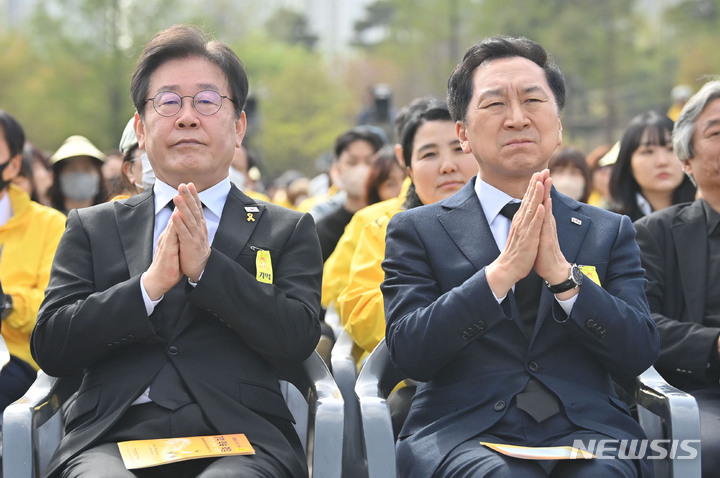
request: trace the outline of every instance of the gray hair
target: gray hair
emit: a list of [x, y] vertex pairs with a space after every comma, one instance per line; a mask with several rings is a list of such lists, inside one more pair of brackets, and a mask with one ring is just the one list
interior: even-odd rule
[[696, 94], [691, 97], [683, 108], [675, 124], [672, 135], [674, 151], [680, 161], [694, 158], [693, 138], [697, 119], [708, 104], [714, 100], [720, 98], [720, 80], [715, 80], [706, 83]]

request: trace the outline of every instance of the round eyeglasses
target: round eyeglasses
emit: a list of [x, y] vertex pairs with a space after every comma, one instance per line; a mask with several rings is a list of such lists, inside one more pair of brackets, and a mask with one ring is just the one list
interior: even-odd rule
[[146, 99], [146, 102], [151, 101], [156, 112], [161, 116], [170, 117], [175, 115], [181, 110], [184, 98], [192, 98], [192, 105], [197, 112], [205, 116], [210, 116], [216, 114], [221, 108], [223, 99], [227, 99], [234, 103], [234, 100], [213, 90], [204, 90], [199, 92], [192, 96], [181, 96], [175, 92], [165, 91], [157, 93], [154, 97]]

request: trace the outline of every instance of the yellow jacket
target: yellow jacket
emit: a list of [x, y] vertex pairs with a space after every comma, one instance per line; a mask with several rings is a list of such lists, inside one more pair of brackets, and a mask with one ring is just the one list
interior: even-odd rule
[[64, 232], [66, 217], [58, 211], [31, 201], [29, 196], [21, 189], [11, 184], [7, 191], [12, 205], [13, 215], [6, 224], [0, 226], [0, 242], [2, 249], [0, 260], [0, 280], [5, 294], [12, 295], [13, 308], [10, 314], [2, 323], [2, 335], [11, 354], [27, 362], [37, 370], [38, 366], [32, 358], [29, 345], [30, 338], [49, 278], [53, 258], [61, 236]]
[[350, 268], [350, 264], [361, 234], [365, 226], [381, 217], [392, 215], [399, 210], [406, 199], [407, 190], [411, 181], [407, 177], [399, 197], [373, 204], [362, 209], [354, 214], [334, 250], [325, 263], [323, 272], [322, 293], [321, 304], [327, 309], [331, 303], [336, 303], [339, 295], [347, 285]]
[[354, 350], [355, 359], [359, 362], [370, 353], [385, 335], [384, 305], [380, 285], [384, 279], [384, 273], [381, 264], [385, 256], [385, 240], [388, 223], [393, 216], [400, 211], [400, 206], [394, 210], [388, 210], [385, 215], [366, 225], [362, 232], [350, 265], [348, 283], [337, 299], [337, 308], [344, 328], [353, 339], [355, 343], [361, 350]]

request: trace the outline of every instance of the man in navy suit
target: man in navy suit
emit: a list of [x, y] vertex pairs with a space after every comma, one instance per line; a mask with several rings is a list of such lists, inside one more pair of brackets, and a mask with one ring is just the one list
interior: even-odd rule
[[[65, 434], [49, 465], [50, 476], [75, 477], [302, 477], [308, 474], [306, 458], [275, 374], [275, 367], [298, 364], [312, 353], [320, 335], [318, 319], [322, 263], [319, 244], [312, 217], [249, 198], [228, 181], [229, 165], [246, 132], [245, 103], [249, 86], [243, 64], [226, 44], [207, 40], [201, 30], [182, 24], [159, 33], [145, 46], [132, 79], [131, 94], [136, 107], [135, 126], [140, 148], [146, 150], [157, 178], [153, 189], [126, 200], [71, 211], [54, 260], [49, 283], [32, 338], [32, 354], [44, 371], [53, 376], [82, 375], [82, 383], [65, 416]], [[182, 461], [144, 470], [126, 470], [116, 443], [124, 440], [171, 438], [244, 432], [256, 454]]]
[[581, 477], [624, 477], [651, 476], [645, 460], [613, 459], [545, 461], [511, 458], [481, 446], [480, 441], [530, 446], [573, 445], [574, 441], [640, 439], [645, 436], [615, 392], [612, 379], [626, 380], [638, 375], [653, 363], [658, 354], [658, 332], [650, 316], [644, 291], [645, 281], [630, 219], [577, 202], [554, 191], [547, 167], [549, 157], [561, 143], [561, 112], [566, 94], [563, 76], [540, 45], [524, 38], [489, 38], [470, 48], [448, 81], [448, 101], [463, 149], [477, 158], [480, 174], [455, 195], [440, 203], [397, 214], [388, 227], [383, 290], [387, 322], [386, 337], [392, 359], [408, 376], [421, 382], [396, 446], [400, 476], [414, 477]]

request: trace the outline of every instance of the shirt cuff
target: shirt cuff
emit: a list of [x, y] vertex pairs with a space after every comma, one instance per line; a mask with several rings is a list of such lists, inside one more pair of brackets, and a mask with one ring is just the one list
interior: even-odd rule
[[569, 316], [570, 316], [572, 308], [577, 299], [578, 295], [577, 293], [576, 295], [566, 300], [561, 300], [556, 297], [555, 295], [555, 299], [561, 307], [568, 317]]
[[187, 280], [188, 284], [194, 288], [196, 287], [198, 283], [201, 279], [204, 273], [204, 270], [203, 270], [198, 278], [198, 281], [196, 282], [191, 281], [188, 277]]
[[141, 292], [146, 310], [148, 317], [153, 313], [154, 309], [159, 302], [163, 299], [164, 295], [155, 301], [151, 300], [144, 286], [143, 280], [145, 273], [142, 273], [140, 280], [140, 286]]

